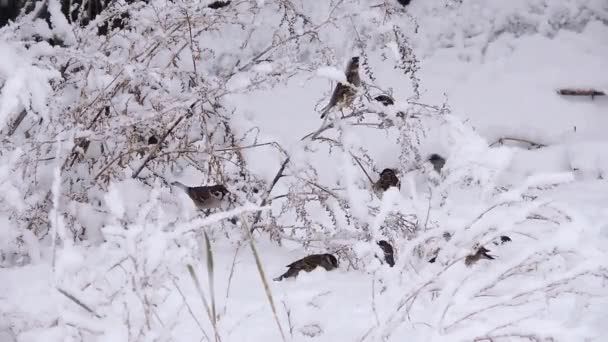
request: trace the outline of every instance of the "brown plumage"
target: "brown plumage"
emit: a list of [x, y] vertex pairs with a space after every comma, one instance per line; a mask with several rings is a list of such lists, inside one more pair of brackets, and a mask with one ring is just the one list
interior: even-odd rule
[[207, 7], [213, 9], [219, 9], [227, 6], [230, 5], [231, 1], [223, 1], [217, 0], [219, 1], [215, 1], [209, 4]]
[[391, 268], [395, 265], [394, 256], [394, 250], [391, 244], [389, 243], [385, 240], [382, 240], [376, 243], [378, 244], [382, 250], [384, 254], [384, 259]]
[[185, 191], [194, 203], [199, 209], [208, 209], [215, 208], [219, 207], [222, 203], [226, 196], [229, 192], [224, 185], [219, 184], [217, 185], [205, 186], [201, 186], [193, 187], [187, 186], [179, 182], [173, 182], [171, 185], [175, 186]]
[[466, 256], [465, 259], [465, 264], [466, 266], [470, 266], [475, 263], [481, 259], [485, 259], [494, 260], [495, 258], [487, 253], [491, 252], [490, 251], [481, 245], [474, 254]]
[[297, 277], [300, 271], [310, 272], [320, 266], [324, 268], [325, 270], [330, 271], [338, 268], [338, 260], [334, 255], [327, 253], [324, 254], [315, 254], [307, 256], [292, 263], [286, 266], [286, 267], [290, 268], [285, 273], [278, 277], [273, 279], [275, 281], [280, 281], [286, 278], [292, 277], [295, 278]]
[[340, 82], [336, 86], [328, 104], [322, 110], [321, 118], [324, 118], [331, 109], [337, 106], [341, 109], [351, 105], [357, 93], [356, 89], [361, 85], [361, 81], [359, 73], [359, 57], [352, 57], [348, 64], [345, 72], [346, 80], [349, 84], [344, 84]]
[[383, 104], [385, 106], [394, 105], [394, 101], [390, 96], [386, 95], [379, 95], [374, 98], [374, 99], [379, 102]]
[[400, 190], [400, 181], [396, 174], [395, 169], [386, 168], [380, 173], [380, 177], [378, 181], [373, 184], [373, 189], [380, 198], [382, 197], [382, 193], [389, 189], [391, 187], [396, 187]]
[[494, 241], [493, 244], [497, 246], [500, 244], [501, 245], [512, 241], [510, 237], [505, 235], [503, 235], [499, 237], [500, 243], [498, 241]]

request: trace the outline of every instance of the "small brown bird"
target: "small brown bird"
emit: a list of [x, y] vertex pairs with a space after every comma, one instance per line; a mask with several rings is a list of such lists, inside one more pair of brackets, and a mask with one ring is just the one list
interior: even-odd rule
[[[500, 246], [504, 244], [512, 241], [510, 237], [505, 235], [504, 235], [500, 236]], [[499, 245], [499, 243], [496, 241], [495, 240], [494, 245]]]
[[476, 251], [475, 254], [469, 255], [465, 257], [465, 264], [466, 266], [470, 266], [475, 263], [481, 259], [485, 259], [494, 260], [495, 258], [487, 253], [491, 252], [490, 251], [481, 245]]
[[342, 109], [351, 105], [357, 93], [356, 89], [361, 85], [361, 81], [359, 73], [359, 57], [352, 57], [348, 64], [345, 72], [346, 80], [349, 84], [338, 83], [335, 88], [329, 103], [322, 110], [321, 118], [324, 118], [329, 112], [333, 108], [337, 106]]
[[385, 240], [380, 240], [382, 241], [377, 242], [378, 245], [382, 250], [384, 254], [384, 258], [387, 263], [391, 268], [395, 265], [394, 256], [394, 250], [391, 244], [389, 243]]
[[394, 105], [394, 101], [390, 96], [386, 95], [379, 95], [374, 98], [374, 99], [379, 102], [383, 104], [385, 106]]
[[219, 184], [217, 185], [205, 186], [201, 186], [193, 187], [187, 186], [179, 182], [174, 182], [170, 184], [175, 186], [185, 191], [194, 203], [199, 209], [208, 209], [215, 208], [219, 207], [222, 203], [224, 199], [229, 192], [224, 185]]
[[444, 158], [437, 154], [432, 154], [428, 159], [428, 160], [433, 166], [433, 167], [437, 173], [440, 173], [442, 169], [446, 162], [446, 160]]
[[230, 5], [231, 1], [225, 1], [217, 0], [219, 1], [215, 1], [209, 4], [207, 7], [213, 9], [219, 9], [227, 6]]
[[338, 260], [334, 255], [327, 253], [323, 254], [315, 254], [307, 256], [292, 263], [286, 266], [290, 269], [282, 275], [272, 280], [276, 281], [280, 281], [286, 278], [292, 277], [295, 278], [297, 277], [300, 271], [310, 272], [317, 268], [318, 266], [323, 267], [326, 271], [330, 271], [338, 268]]
[[381, 198], [383, 193], [391, 187], [396, 187], [400, 190], [400, 181], [396, 174], [396, 172], [394, 169], [386, 168], [380, 173], [380, 177], [377, 182], [373, 184], [373, 189], [376, 194]]

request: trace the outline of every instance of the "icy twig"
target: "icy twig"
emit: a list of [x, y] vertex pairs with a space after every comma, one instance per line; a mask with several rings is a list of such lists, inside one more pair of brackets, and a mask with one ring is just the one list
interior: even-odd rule
[[92, 309], [74, 296], [70, 294], [64, 290], [60, 288], [57, 288], [57, 291], [72, 301], [85, 310], [93, 315], [97, 318], [101, 319], [102, 317], [98, 314]]
[[[263, 284], [264, 288], [267, 298], [272, 310], [275, 321], [277, 325], [283, 341], [286, 341], [283, 329], [278, 318], [278, 316], [272, 293], [269, 285], [258, 253], [256, 248], [254, 239], [252, 235], [252, 230], [249, 229], [246, 219], [243, 214], [241, 216], [241, 221], [246, 232], [247, 232], [250, 246], [255, 260], [257, 269]], [[286, 163], [282, 164], [286, 166]]]
[[[284, 176], [284, 174], [283, 173], [286, 167], [290, 160], [289, 156], [283, 163], [276, 174], [272, 182], [270, 187], [265, 194], [263, 199], [260, 205], [260, 207], [264, 207], [265, 206], [270, 202], [269, 197], [270, 199], [270, 194], [280, 178]], [[252, 227], [250, 231], [252, 233], [256, 228], [255, 224], [256, 225], [260, 219], [261, 217], [262, 212], [260, 210], [256, 215], [256, 216], [252, 224]]]

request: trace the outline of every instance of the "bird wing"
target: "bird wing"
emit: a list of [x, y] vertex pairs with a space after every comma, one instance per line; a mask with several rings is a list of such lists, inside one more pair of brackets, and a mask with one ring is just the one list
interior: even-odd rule
[[190, 188], [189, 193], [190, 196], [195, 200], [201, 202], [207, 201], [210, 197], [210, 195], [208, 187], [194, 187]]
[[337, 104], [339, 98], [344, 91], [343, 89], [344, 85], [342, 83], [338, 82], [333, 92], [329, 102], [321, 111], [322, 113], [322, 117], [324, 117], [329, 111], [329, 110]]

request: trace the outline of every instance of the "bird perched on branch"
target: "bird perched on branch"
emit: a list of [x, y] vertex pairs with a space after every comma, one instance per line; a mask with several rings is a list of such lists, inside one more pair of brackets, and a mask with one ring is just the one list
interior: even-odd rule
[[361, 85], [361, 81], [359, 73], [359, 57], [356, 56], [351, 58], [345, 71], [347, 84], [343, 84], [342, 82], [338, 82], [330, 99], [330, 101], [322, 110], [321, 118], [324, 118], [331, 109], [337, 106], [342, 109], [351, 105], [357, 93], [357, 88]]
[[384, 259], [389, 266], [392, 267], [395, 265], [394, 256], [394, 250], [391, 244], [389, 243], [385, 240], [380, 240], [382, 241], [377, 242], [378, 245], [382, 250], [384, 254]]
[[194, 203], [198, 209], [208, 209], [220, 207], [229, 192], [224, 185], [219, 184], [217, 185], [190, 187], [176, 181], [170, 184], [184, 190]]
[[381, 103], [385, 106], [394, 105], [394, 100], [390, 96], [382, 94], [383, 95], [379, 95], [374, 98], [377, 101]]
[[495, 258], [487, 253], [491, 251], [482, 246], [479, 246], [474, 254], [466, 256], [465, 259], [465, 264], [466, 266], [470, 266], [475, 263], [481, 259], [485, 259], [494, 260]]
[[338, 260], [334, 255], [327, 253], [323, 254], [315, 254], [307, 256], [292, 263], [286, 266], [286, 267], [290, 268], [284, 274], [272, 280], [276, 281], [280, 281], [286, 278], [292, 277], [295, 278], [297, 277], [300, 271], [310, 272], [318, 267], [323, 267], [326, 271], [330, 271], [338, 268]]
[[379, 180], [373, 184], [373, 189], [376, 194], [381, 198], [383, 193], [391, 187], [396, 187], [400, 190], [400, 181], [396, 174], [395, 169], [385, 168], [380, 174]]

